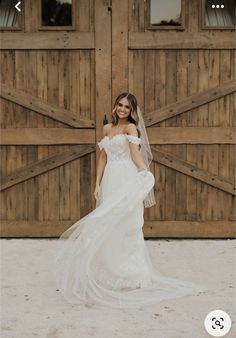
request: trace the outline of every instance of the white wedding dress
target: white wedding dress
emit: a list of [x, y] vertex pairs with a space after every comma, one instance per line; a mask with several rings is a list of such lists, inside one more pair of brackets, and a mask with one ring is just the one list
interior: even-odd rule
[[143, 215], [143, 200], [154, 185], [154, 178], [151, 172], [145, 170], [139, 172], [131, 158], [129, 146], [129, 142], [139, 144], [141, 139], [133, 135], [117, 134], [110, 139], [107, 135], [98, 144], [100, 149], [104, 149], [107, 155], [107, 161], [100, 186], [100, 194], [96, 209], [74, 224], [62, 234], [58, 241], [58, 247], [56, 251], [55, 262], [56, 268], [55, 273], [57, 285], [66, 300], [73, 304], [100, 304], [117, 308], [127, 308], [155, 304], [164, 300], [202, 292], [208, 290], [205, 286], [164, 276], [153, 267], [143, 236], [142, 227], [144, 222]]

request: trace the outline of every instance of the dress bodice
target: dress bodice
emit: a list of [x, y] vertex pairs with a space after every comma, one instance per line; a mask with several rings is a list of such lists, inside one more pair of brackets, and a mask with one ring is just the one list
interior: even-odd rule
[[104, 149], [107, 155], [107, 161], [127, 160], [132, 158], [131, 157], [129, 145], [129, 142], [139, 145], [141, 143], [141, 139], [136, 136], [132, 135], [124, 134], [117, 134], [110, 138], [106, 136], [99, 142], [98, 143], [100, 150]]

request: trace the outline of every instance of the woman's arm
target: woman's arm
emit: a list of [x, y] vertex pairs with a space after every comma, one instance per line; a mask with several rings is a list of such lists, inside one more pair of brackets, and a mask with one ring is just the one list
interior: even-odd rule
[[[94, 195], [96, 200], [98, 197], [98, 195], [100, 183], [103, 175], [105, 166], [107, 162], [107, 158], [106, 153], [104, 149], [102, 149], [99, 156], [97, 168], [96, 181]], [[103, 137], [107, 135], [107, 130], [108, 126], [106, 124], [103, 128]]]
[[[129, 142], [131, 157], [136, 166], [137, 166], [138, 170], [147, 169], [144, 163], [143, 162], [140, 151], [139, 150], [139, 145]], [[133, 124], [129, 124], [127, 127], [127, 131], [128, 135], [132, 135], [138, 137], [138, 133], [135, 125]]]
[[96, 182], [96, 186], [98, 185], [99, 187], [102, 178], [105, 166], [107, 161], [107, 157], [105, 152], [103, 148], [100, 153], [99, 160], [98, 158], [97, 173]]

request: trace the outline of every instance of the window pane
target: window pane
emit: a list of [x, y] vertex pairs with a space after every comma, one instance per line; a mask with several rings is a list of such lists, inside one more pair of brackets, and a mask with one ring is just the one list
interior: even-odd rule
[[205, 5], [206, 6], [205, 11], [205, 22], [206, 26], [233, 26], [235, 21], [235, 0], [222, 0], [217, 3], [217, 1], [213, 0], [206, 0]]
[[42, 0], [42, 26], [72, 26], [72, 0]]
[[0, 27], [4, 28], [5, 27], [19, 28], [19, 26], [20, 12], [15, 9], [17, 8], [13, 7], [16, 5], [16, 1], [12, 0], [0, 0]]
[[151, 14], [151, 25], [158, 25], [177, 26], [181, 25], [181, 0], [150, 0], [151, 2], [151, 6], [150, 10]]

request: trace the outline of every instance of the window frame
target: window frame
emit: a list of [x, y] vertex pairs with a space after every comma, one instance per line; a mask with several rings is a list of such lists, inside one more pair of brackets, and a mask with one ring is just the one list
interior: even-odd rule
[[185, 0], [181, 0], [181, 16], [180, 14], [181, 21], [181, 25], [172, 25], [174, 26], [168, 25], [152, 25], [151, 22], [151, 0], [146, 0], [146, 20], [147, 24], [146, 26], [146, 30], [152, 30], [150, 31], [157, 30], [178, 30], [182, 31], [185, 30], [185, 8], [186, 8], [185, 4]]
[[76, 0], [71, 0], [72, 2], [72, 25], [70, 26], [43, 26], [42, 23], [42, 0], [38, 0], [38, 9], [39, 17], [38, 21], [39, 23], [38, 30], [41, 31], [63, 31], [61, 30], [68, 31], [74, 31], [76, 30], [75, 23], [76, 3]]
[[25, 17], [24, 12], [25, 14], [24, 5], [24, 0], [21, 4], [21, 10], [20, 14], [21, 12], [19, 19], [19, 27], [8, 27], [0, 26], [0, 31], [24, 31], [24, 15]]
[[205, 10], [206, 0], [201, 0], [201, 27], [199, 27], [203, 30], [235, 30], [236, 26], [236, 5], [235, 8], [234, 22], [232, 26], [209, 26], [205, 24]]

